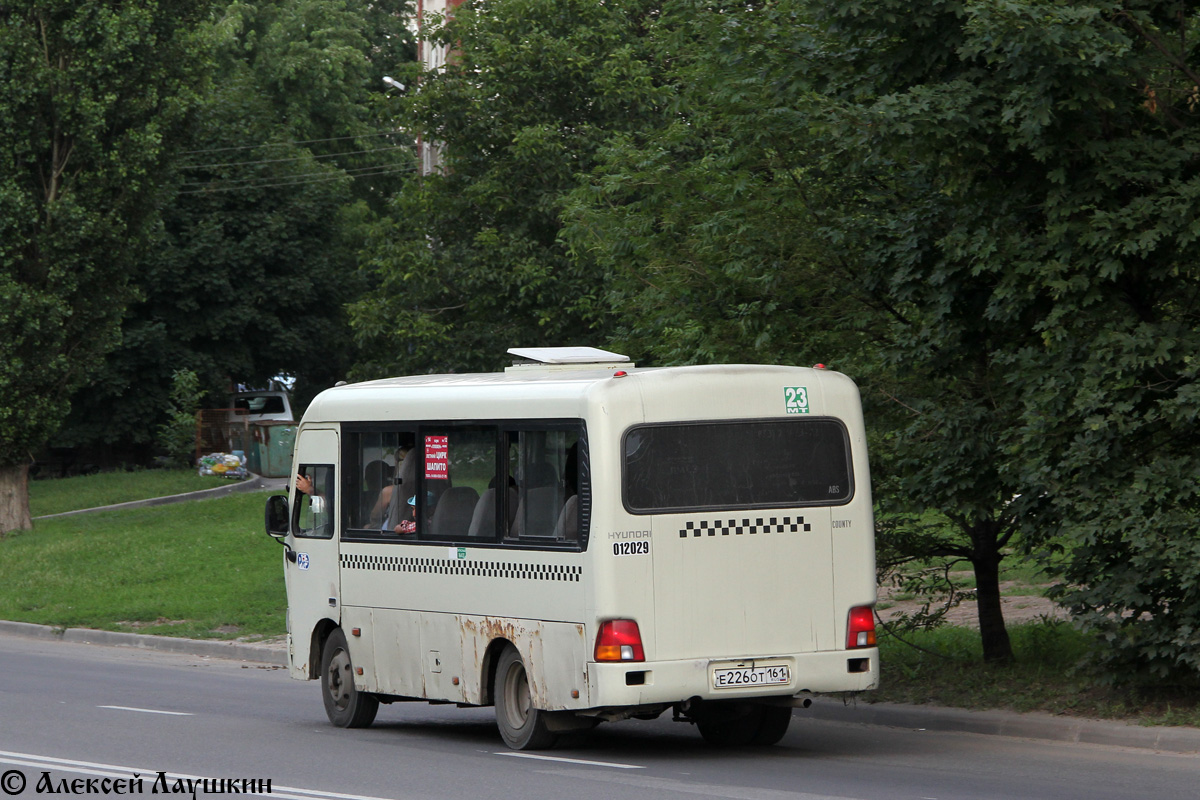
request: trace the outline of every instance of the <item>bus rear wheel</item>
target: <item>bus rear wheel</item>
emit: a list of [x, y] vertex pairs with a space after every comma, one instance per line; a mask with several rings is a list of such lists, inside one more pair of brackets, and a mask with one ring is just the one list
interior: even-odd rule
[[782, 740], [788, 729], [793, 715], [793, 709], [789, 706], [762, 706], [761, 711], [761, 719], [752, 740], [753, 744], [767, 746], [776, 744]]
[[698, 730], [706, 742], [713, 745], [728, 747], [744, 746], [752, 743], [759, 729], [762, 718], [762, 707], [747, 703], [723, 701], [704, 705], [701, 712], [696, 715], [695, 720]]
[[769, 746], [778, 743], [785, 735], [792, 717], [792, 707], [761, 705], [744, 702], [721, 701], [704, 704], [695, 716], [695, 721], [704, 741], [714, 745], [730, 747], [750, 745]]
[[527, 671], [518, 651], [510, 645], [505, 648], [498, 661], [493, 686], [493, 694], [498, 729], [507, 746], [515, 750], [545, 749], [553, 747], [559, 736], [547, 728], [547, 712], [534, 709]]
[[320, 677], [324, 707], [330, 722], [339, 727], [350, 728], [368, 727], [373, 721], [378, 711], [378, 699], [373, 695], [358, 691], [353, 683], [354, 672], [344, 632], [339, 628], [333, 631], [326, 641], [322, 653]]

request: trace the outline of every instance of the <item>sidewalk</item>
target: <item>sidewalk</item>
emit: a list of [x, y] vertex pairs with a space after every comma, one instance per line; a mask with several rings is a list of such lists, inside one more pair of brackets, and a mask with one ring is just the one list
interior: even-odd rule
[[[1180, 727], [1146, 727], [1119, 722], [1059, 716], [1041, 713], [1019, 713], [1007, 711], [974, 711], [934, 706], [874, 703], [818, 696], [809, 709], [794, 712], [801, 721], [806, 717], [824, 721], [941, 732], [967, 733], [1059, 742], [1114, 746], [1183, 754], [1200, 753], [1200, 729]], [[262, 644], [187, 639], [76, 628], [61, 629], [21, 622], [0, 621], [0, 635], [107, 646], [128, 647], [196, 656], [246, 661], [277, 666], [287, 666], [286, 648], [282, 643]]]
[[1054, 715], [1040, 712], [1021, 713], [1002, 710], [975, 711], [937, 706], [878, 703], [850, 700], [847, 705], [835, 698], [815, 698], [811, 709], [796, 712], [800, 717], [807, 713], [820, 720], [944, 732], [968, 733], [1058, 742], [1107, 745], [1175, 753], [1200, 753], [1200, 729], [1188, 727], [1144, 726], [1114, 721]]
[[288, 478], [268, 478], [253, 474], [247, 479], [208, 489], [166, 496], [152, 498], [33, 517], [34, 521], [114, 510], [148, 507], [204, 499], [212, 499], [235, 493], [262, 490], [285, 490]]
[[134, 648], [187, 655], [247, 661], [278, 666], [287, 666], [286, 644], [264, 644], [217, 640], [200, 640], [79, 628], [61, 628], [29, 623], [0, 620], [0, 635], [43, 640], [53, 640], [72, 643]]

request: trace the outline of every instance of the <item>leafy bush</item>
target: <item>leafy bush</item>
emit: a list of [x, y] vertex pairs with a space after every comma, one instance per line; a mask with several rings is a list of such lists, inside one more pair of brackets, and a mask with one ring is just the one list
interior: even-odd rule
[[171, 394], [171, 412], [167, 422], [158, 427], [158, 443], [172, 460], [190, 466], [194, 455], [196, 437], [197, 417], [201, 394], [199, 387], [199, 378], [193, 370], [181, 369], [173, 372], [173, 384]]

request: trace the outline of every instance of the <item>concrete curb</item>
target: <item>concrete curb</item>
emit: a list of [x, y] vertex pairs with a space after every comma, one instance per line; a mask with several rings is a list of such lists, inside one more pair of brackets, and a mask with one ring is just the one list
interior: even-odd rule
[[74, 643], [133, 648], [203, 657], [207, 657], [246, 661], [277, 666], [287, 666], [286, 652], [279, 646], [215, 640], [199, 640], [79, 628], [61, 628], [22, 622], [0, 621], [0, 635], [6, 635], [43, 640], [54, 640]]
[[816, 698], [808, 711], [796, 712], [801, 716], [808, 714], [819, 720], [945, 732], [969, 733], [1069, 743], [1097, 744], [1178, 753], [1200, 753], [1200, 729], [1187, 727], [1144, 726], [1112, 721], [1058, 716], [1036, 712], [1022, 713], [996, 710], [975, 711], [935, 706], [857, 702], [843, 703], [835, 698]]
[[33, 517], [34, 520], [43, 520], [98, 512], [149, 507], [187, 501], [218, 498], [234, 493], [251, 491], [270, 487], [269, 480], [254, 474], [249, 479], [209, 489], [91, 508]]

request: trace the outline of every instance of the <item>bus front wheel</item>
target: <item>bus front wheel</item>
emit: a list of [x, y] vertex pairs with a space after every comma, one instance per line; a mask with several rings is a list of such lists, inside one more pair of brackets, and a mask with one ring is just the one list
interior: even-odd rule
[[339, 628], [333, 631], [325, 642], [322, 654], [320, 678], [324, 705], [329, 720], [338, 727], [351, 728], [367, 727], [372, 723], [378, 710], [378, 699], [374, 696], [357, 690], [353, 681], [354, 672], [344, 632]]
[[544, 749], [552, 747], [559, 736], [547, 728], [547, 712], [534, 709], [527, 671], [519, 653], [514, 646], [509, 645], [505, 648], [497, 664], [493, 687], [497, 726], [506, 745], [515, 750]]

